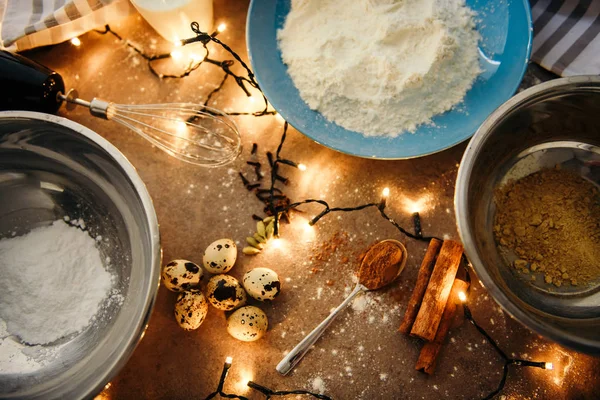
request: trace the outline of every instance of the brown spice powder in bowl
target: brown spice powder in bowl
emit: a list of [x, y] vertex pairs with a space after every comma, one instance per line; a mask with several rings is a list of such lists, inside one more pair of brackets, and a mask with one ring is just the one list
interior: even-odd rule
[[532, 274], [532, 282], [536, 282], [536, 275], [542, 275], [541, 285], [560, 287], [564, 285], [585, 286], [592, 283], [600, 278], [600, 193], [595, 185], [572, 172], [558, 169], [546, 169], [509, 183], [498, 189], [495, 196], [497, 210], [494, 229], [496, 239], [500, 245], [513, 251], [519, 258], [512, 263], [516, 269], [525, 274]]

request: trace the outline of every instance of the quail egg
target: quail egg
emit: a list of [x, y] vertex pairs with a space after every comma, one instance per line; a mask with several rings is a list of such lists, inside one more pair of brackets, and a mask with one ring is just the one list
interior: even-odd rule
[[232, 310], [246, 303], [246, 293], [237, 279], [228, 275], [220, 274], [222, 275], [215, 275], [208, 281], [206, 291], [208, 300], [215, 308], [226, 311]]
[[185, 330], [195, 330], [203, 323], [208, 311], [208, 303], [204, 295], [198, 289], [192, 289], [178, 295], [174, 313], [178, 324]]
[[203, 255], [203, 262], [205, 269], [211, 273], [218, 274], [226, 273], [232, 269], [237, 258], [237, 247], [234, 241], [230, 239], [219, 239], [210, 244], [206, 249]]
[[278, 276], [276, 272], [267, 268], [256, 268], [247, 272], [242, 279], [243, 286], [249, 296], [259, 301], [272, 300], [280, 293], [281, 284]]
[[227, 321], [227, 329], [230, 335], [239, 340], [248, 342], [260, 339], [266, 332], [268, 328], [268, 320], [266, 315], [260, 308], [253, 306], [246, 306], [238, 309], [230, 315]]
[[169, 290], [175, 292], [179, 292], [187, 290], [198, 285], [203, 277], [203, 270], [196, 264], [190, 261], [181, 259], [177, 259], [170, 262], [163, 267], [161, 276], [164, 286]]

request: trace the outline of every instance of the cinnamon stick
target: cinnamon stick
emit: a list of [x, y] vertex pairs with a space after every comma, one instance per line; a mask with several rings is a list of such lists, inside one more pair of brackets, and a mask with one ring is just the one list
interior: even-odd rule
[[432, 341], [435, 337], [440, 322], [460, 263], [463, 251], [463, 246], [458, 242], [446, 239], [443, 243], [431, 276], [420, 308], [411, 331], [411, 335], [421, 338], [427, 341]]
[[442, 245], [442, 241], [438, 239], [433, 238], [430, 242], [420, 267], [415, 285], [400, 327], [399, 331], [405, 334], [409, 333], [417, 316], [420, 307], [430, 278], [439, 252]]
[[425, 343], [422, 348], [417, 362], [415, 368], [417, 370], [431, 375], [434, 372], [438, 356], [441, 350], [454, 319], [457, 307], [461, 302], [458, 295], [459, 292], [465, 292], [469, 286], [467, 282], [455, 278], [453, 286], [440, 323], [437, 332], [433, 341]]

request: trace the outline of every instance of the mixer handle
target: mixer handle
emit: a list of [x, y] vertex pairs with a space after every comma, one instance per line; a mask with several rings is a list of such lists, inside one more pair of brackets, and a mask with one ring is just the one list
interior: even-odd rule
[[61, 105], [61, 101], [56, 101], [58, 92], [64, 92], [65, 88], [63, 78], [56, 72], [21, 55], [4, 50], [0, 50], [0, 87], [2, 87], [2, 94], [0, 98], [0, 111], [9, 110], [22, 110], [55, 113]]

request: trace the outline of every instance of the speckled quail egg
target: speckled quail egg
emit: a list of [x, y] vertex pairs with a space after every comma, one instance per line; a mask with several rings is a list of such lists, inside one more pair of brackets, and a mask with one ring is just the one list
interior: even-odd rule
[[230, 335], [239, 340], [248, 342], [260, 339], [266, 332], [268, 328], [268, 320], [266, 315], [260, 308], [253, 306], [246, 306], [238, 309], [230, 315], [227, 321], [227, 329]]
[[247, 272], [242, 279], [243, 286], [249, 296], [259, 301], [272, 300], [280, 293], [281, 285], [279, 278], [276, 272], [267, 268], [256, 268]]
[[161, 275], [164, 286], [169, 290], [175, 292], [179, 292], [187, 290], [196, 286], [199, 284], [203, 277], [203, 270], [196, 264], [190, 261], [181, 259], [177, 259], [170, 262], [163, 267]]
[[206, 249], [203, 255], [203, 262], [204, 266], [209, 273], [220, 274], [225, 273], [231, 270], [233, 267], [237, 258], [237, 247], [234, 241], [230, 239], [219, 239], [210, 244]]
[[197, 289], [193, 289], [179, 294], [175, 306], [174, 314], [178, 324], [185, 330], [195, 330], [203, 323], [208, 311], [208, 303], [204, 295]]
[[220, 274], [212, 277], [207, 284], [206, 292], [208, 300], [215, 308], [226, 311], [232, 310], [245, 304], [247, 298], [246, 293], [237, 279], [228, 275]]

